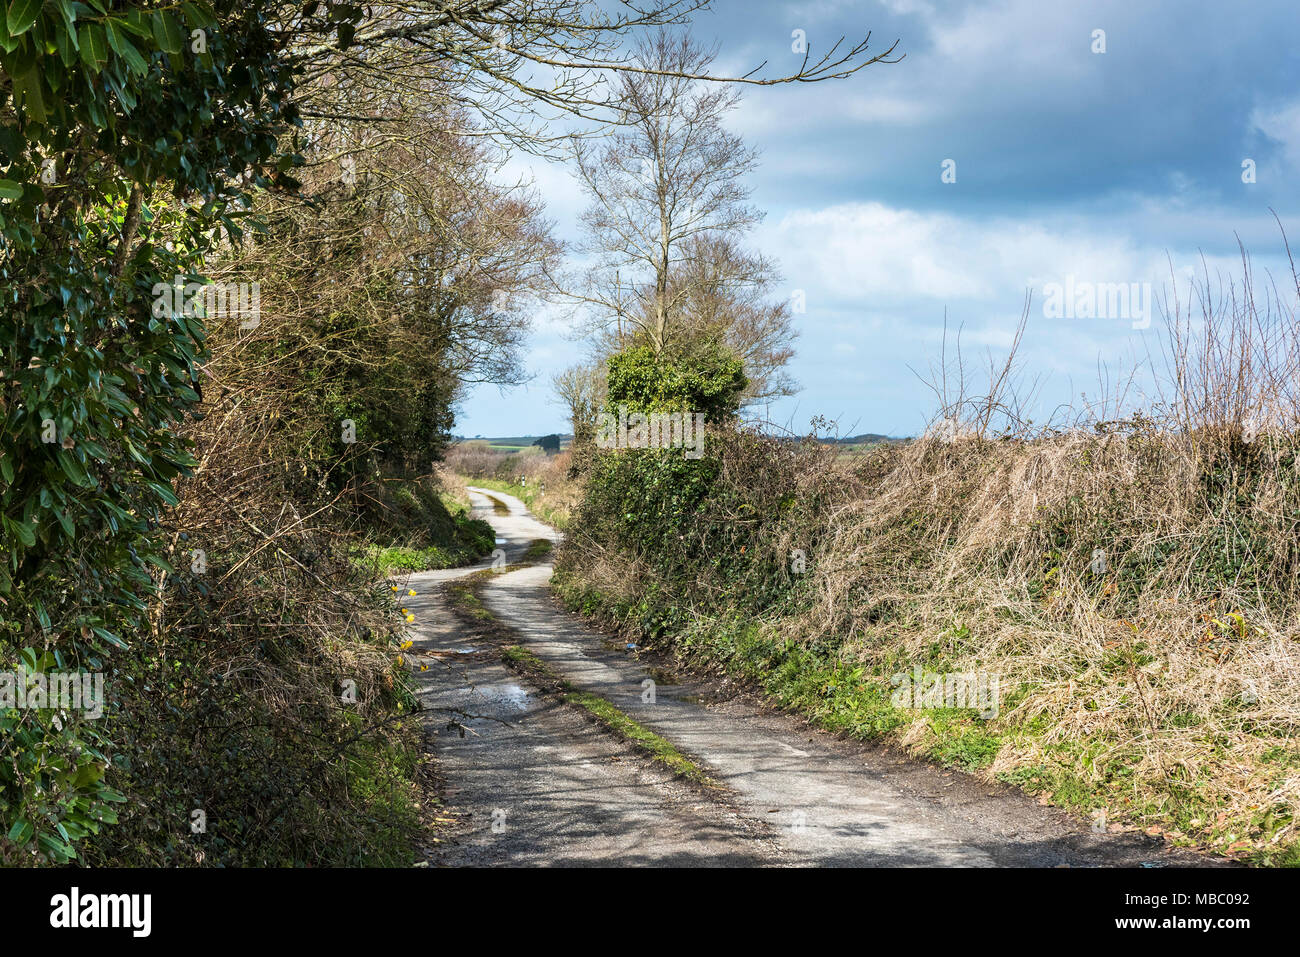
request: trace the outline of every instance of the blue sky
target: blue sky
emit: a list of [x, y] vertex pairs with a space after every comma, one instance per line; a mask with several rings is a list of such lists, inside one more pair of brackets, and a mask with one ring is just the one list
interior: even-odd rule
[[[1170, 260], [1181, 287], [1204, 256], [1212, 275], [1238, 270], [1237, 235], [1249, 247], [1258, 274], [1287, 278], [1273, 208], [1300, 250], [1300, 6], [1293, 0], [984, 0], [827, 0], [805, 3], [719, 1], [694, 24], [696, 36], [720, 43], [719, 69], [743, 72], [766, 58], [772, 72], [798, 68], [790, 33], [803, 29], [814, 55], [840, 36], [872, 32], [873, 51], [899, 38], [902, 63], [870, 66], [846, 81], [750, 89], [730, 125], [762, 152], [752, 200], [768, 213], [750, 243], [781, 262], [786, 295], [801, 290], [806, 302], [792, 371], [804, 388], [766, 411], [769, 419], [802, 431], [816, 414], [838, 420], [842, 433], [918, 434], [934, 409], [934, 399], [909, 368], [923, 372], [938, 358], [946, 308], [950, 327], [963, 326], [963, 346], [976, 360], [1008, 346], [1028, 289], [1035, 297], [1021, 354], [1027, 373], [1040, 377], [1043, 410], [1096, 389], [1099, 363], [1114, 369], [1160, 349], [1161, 315], [1144, 330], [1128, 318], [1049, 318], [1040, 306], [1051, 283], [1150, 283], [1156, 295], [1170, 286]], [[462, 405], [455, 430], [466, 435], [541, 434], [565, 428], [563, 411], [551, 402], [549, 376], [583, 354], [557, 312], [539, 308], [526, 363], [535, 380], [510, 390], [479, 386]], [[564, 165], [515, 158], [507, 171], [532, 179], [562, 239], [576, 239], [582, 193]], [[941, 182], [944, 160], [955, 162], [956, 182]], [[1255, 183], [1243, 183], [1244, 160], [1254, 161]], [[1096, 30], [1105, 31], [1105, 53], [1093, 53]]]

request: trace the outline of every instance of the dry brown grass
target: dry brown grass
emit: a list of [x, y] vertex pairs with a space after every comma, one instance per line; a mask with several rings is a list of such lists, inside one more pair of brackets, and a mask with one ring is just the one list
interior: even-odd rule
[[[1222, 851], [1293, 860], [1300, 832], [1300, 499], [1300, 347], [1295, 298], [1256, 282], [1244, 256], [1242, 279], [1215, 287], [1207, 275], [1168, 305], [1166, 344], [1150, 370], [1157, 384], [1148, 400], [1123, 380], [1109, 394], [1033, 426], [1023, 412], [1035, 384], [1026, 382], [1014, 356], [989, 361], [983, 387], [959, 355], [937, 366], [935, 426], [923, 438], [846, 456], [787, 443], [719, 440], [711, 446], [721, 473], [675, 543], [641, 527], [630, 548], [614, 514], [591, 511], [601, 530], [577, 529], [561, 557], [562, 584], [579, 584], [634, 627], [654, 612], [645, 596], [655, 594], [691, 647], [712, 647], [723, 661], [749, 655], [747, 668], [779, 667], [781, 696], [860, 734], [888, 730], [894, 740], [926, 754], [969, 734], [985, 749], [969, 764], [1077, 808], [1105, 808], [1109, 821], [1161, 830]], [[888, 706], [890, 677], [918, 665], [931, 672], [998, 675], [1002, 709], [992, 721]], [[808, 573], [786, 598], [755, 599], [797, 547], [809, 547]], [[811, 688], [788, 674], [792, 660], [827, 679]], [[832, 686], [841, 673], [862, 674], [858, 685], [841, 693]], [[781, 651], [786, 641], [809, 652], [800, 659]]]
[[[841, 465], [843, 494], [833, 508], [807, 615], [780, 623], [784, 633], [845, 635], [844, 656], [887, 675], [891, 662], [929, 660], [949, 670], [997, 674], [1013, 705], [992, 722], [1003, 741], [989, 774], [1047, 768], [1109, 793], [1110, 817], [1186, 830], [1224, 850], [1287, 844], [1300, 837], [1300, 619], [1300, 406], [1295, 385], [1300, 367], [1295, 301], [1271, 284], [1261, 292], [1245, 255], [1240, 280], [1216, 284], [1207, 275], [1166, 304], [1167, 334], [1154, 399], [1138, 407], [1127, 383], [1107, 400], [1067, 413], [1073, 424], [1030, 429], [1019, 414], [1014, 357], [989, 365], [988, 391], [974, 394], [960, 357], [955, 378], [944, 365], [937, 383], [942, 427], [910, 445], [885, 447]], [[900, 738], [914, 744], [925, 740], [928, 718], [921, 711]]]
[[[1300, 479], [1294, 442], [1264, 441], [1234, 476], [1230, 459], [1160, 432], [1102, 436], [1074, 433], [1032, 442], [930, 439], [880, 450], [870, 462], [843, 466], [844, 499], [834, 508], [812, 581], [814, 600], [805, 615], [778, 623], [783, 633], [806, 641], [828, 633], [847, 637], [842, 657], [886, 677], [899, 661], [927, 661], [934, 670], [994, 673], [1013, 702], [989, 728], [1005, 735], [990, 774], [1064, 763], [1070, 773], [1095, 785], [1125, 780], [1116, 796], [1139, 824], [1157, 821], [1190, 791], [1214, 819], [1189, 813], [1181, 826], [1197, 827], [1226, 846], [1245, 839], [1271, 808], [1276, 824], [1254, 834], [1275, 843], [1293, 840], [1300, 809], [1300, 624], [1296, 615], [1296, 517], [1300, 512]], [[1226, 500], [1206, 495], [1204, 476], [1216, 467], [1229, 473]], [[903, 742], [924, 741], [928, 717], [919, 711]], [[1235, 566], [1213, 560], [1220, 549], [1239, 552]], [[1095, 562], [1096, 549], [1104, 550], [1105, 569]]]

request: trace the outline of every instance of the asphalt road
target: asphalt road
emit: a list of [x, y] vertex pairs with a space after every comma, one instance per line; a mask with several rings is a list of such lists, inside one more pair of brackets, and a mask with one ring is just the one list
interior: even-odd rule
[[[489, 565], [413, 575], [416, 651], [428, 670], [417, 672], [447, 806], [459, 822], [428, 856], [431, 865], [942, 866], [1211, 866], [1218, 862], [1186, 851], [1168, 851], [1160, 840], [1133, 833], [1094, 832], [1090, 823], [1044, 806], [1016, 790], [817, 731], [796, 717], [776, 712], [746, 692], [663, 671], [662, 664], [631, 653], [558, 608], [548, 593], [549, 563], [511, 570], [530, 540], [557, 537], [511, 495], [470, 489], [477, 515], [493, 523], [506, 563], [483, 590], [484, 605], [518, 632], [525, 645], [578, 687], [604, 696], [698, 761], [724, 788], [715, 793], [682, 783], [567, 705], [534, 691], [501, 662], [498, 647], [478, 647], [464, 637], [434, 585]], [[509, 515], [496, 514], [488, 495], [509, 506]]]

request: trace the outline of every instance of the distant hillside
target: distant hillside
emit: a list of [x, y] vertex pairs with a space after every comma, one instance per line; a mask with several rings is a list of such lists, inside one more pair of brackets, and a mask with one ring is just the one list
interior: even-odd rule
[[[492, 449], [507, 452], [516, 452], [524, 448], [530, 447], [541, 437], [532, 435], [518, 436], [494, 437], [480, 435], [470, 436], [454, 435], [452, 439], [453, 444], [474, 441], [487, 442]], [[855, 436], [823, 439], [826, 443], [850, 446], [905, 442], [911, 440], [907, 437], [897, 437], [874, 433], [862, 433]], [[560, 434], [561, 449], [567, 448], [571, 445], [573, 438], [572, 434]]]
[[892, 443], [908, 441], [906, 437], [895, 437], [872, 433], [865, 433], [854, 436], [831, 439], [826, 439], [827, 443], [846, 445]]
[[[453, 444], [471, 441], [485, 441], [493, 449], [506, 452], [516, 452], [524, 448], [531, 447], [542, 436], [522, 436], [492, 437], [477, 435], [470, 437], [457, 435], [452, 437]], [[560, 434], [561, 449], [567, 448], [571, 443], [573, 438], [572, 434]]]

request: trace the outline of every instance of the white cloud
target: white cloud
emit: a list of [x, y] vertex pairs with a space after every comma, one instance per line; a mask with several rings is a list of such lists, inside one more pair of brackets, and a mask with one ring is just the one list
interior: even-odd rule
[[874, 307], [967, 300], [1004, 304], [1017, 301], [1025, 289], [1072, 274], [1096, 282], [1157, 282], [1167, 267], [1162, 249], [1139, 249], [1121, 233], [1098, 232], [1100, 224], [1061, 225], [1003, 219], [987, 219], [892, 208], [880, 203], [849, 203], [814, 211], [796, 210], [764, 229], [760, 244], [781, 260], [789, 286], [807, 289], [810, 312], [819, 298], [841, 306]]
[[1293, 102], [1268, 109], [1257, 108], [1252, 112], [1251, 125], [1269, 138], [1281, 144], [1287, 164], [1294, 168], [1300, 168], [1300, 98]]
[[526, 184], [545, 202], [545, 215], [556, 222], [558, 235], [571, 235], [576, 227], [579, 215], [587, 203], [580, 182], [569, 165], [560, 161], [551, 161], [527, 155], [518, 155], [503, 164], [496, 177], [497, 181], [507, 185]]

